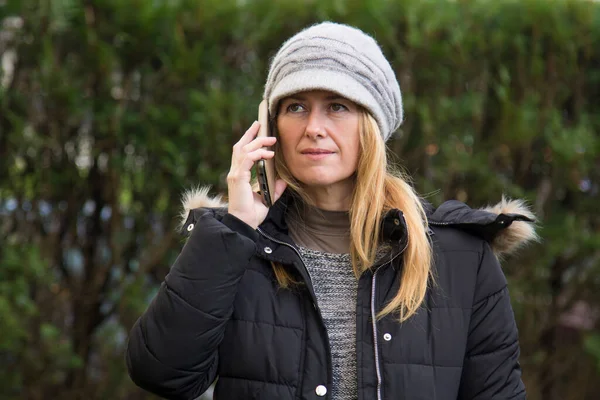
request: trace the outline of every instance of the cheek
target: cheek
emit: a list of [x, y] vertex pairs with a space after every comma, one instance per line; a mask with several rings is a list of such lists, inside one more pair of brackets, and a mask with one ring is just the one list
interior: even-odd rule
[[298, 142], [300, 134], [299, 135], [299, 130], [294, 124], [289, 121], [280, 121], [277, 126], [278, 128], [278, 139], [279, 147], [284, 159], [287, 163], [293, 159], [294, 152]]
[[278, 148], [281, 153], [282, 158], [288, 166], [293, 159], [293, 152], [294, 148], [292, 140], [287, 136], [279, 134], [278, 139]]
[[283, 159], [288, 166], [290, 166], [292, 163], [293, 165], [293, 156], [292, 158], [293, 153], [291, 151], [289, 147], [284, 145], [281, 148]]
[[346, 154], [347, 162], [352, 163], [353, 166], [357, 166], [360, 155], [360, 140], [357, 132], [356, 135], [353, 135], [353, 138], [347, 141], [346, 146]]

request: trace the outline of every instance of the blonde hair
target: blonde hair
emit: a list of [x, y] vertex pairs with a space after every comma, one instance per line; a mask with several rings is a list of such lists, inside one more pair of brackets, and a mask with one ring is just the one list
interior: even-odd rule
[[[432, 279], [432, 249], [427, 233], [428, 229], [426, 215], [419, 197], [411, 186], [407, 175], [391, 167], [388, 163], [385, 144], [381, 137], [379, 128], [373, 117], [362, 108], [359, 120], [360, 148], [361, 152], [356, 173], [356, 183], [349, 212], [351, 221], [351, 246], [350, 251], [353, 269], [357, 278], [374, 264], [380, 240], [380, 229], [383, 215], [390, 209], [399, 209], [403, 212], [408, 230], [408, 242], [403, 254], [403, 269], [399, 291], [377, 316], [379, 318], [391, 313], [397, 313], [400, 322], [405, 321], [416, 313], [423, 302], [426, 294], [428, 282]], [[302, 184], [294, 178], [285, 163], [278, 144], [275, 146], [275, 165], [278, 177], [286, 181], [289, 189], [307, 203], [312, 203], [302, 189]], [[273, 263], [273, 269], [280, 288], [288, 288], [297, 283], [281, 263]]]

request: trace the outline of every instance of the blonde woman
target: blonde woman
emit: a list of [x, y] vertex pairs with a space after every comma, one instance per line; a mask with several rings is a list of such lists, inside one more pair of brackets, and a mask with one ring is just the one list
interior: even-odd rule
[[[234, 147], [228, 179], [228, 206], [206, 196], [206, 189], [186, 195], [182, 230], [190, 236], [153, 302], [131, 331], [126, 363], [134, 383], [160, 396], [172, 399], [195, 399], [217, 379], [215, 399], [438, 399], [525, 399], [525, 390], [520, 376], [518, 336], [505, 279], [495, 254], [511, 251], [535, 236], [530, 213], [520, 202], [504, 201], [490, 210], [474, 210], [454, 200], [434, 209], [421, 200], [406, 180], [387, 165], [385, 142], [402, 122], [402, 99], [397, 79], [375, 40], [361, 31], [345, 25], [322, 23], [301, 31], [284, 43], [272, 62], [264, 91], [276, 136], [257, 139], [258, 123], [253, 124]], [[266, 208], [252, 188], [251, 170], [256, 160], [274, 158], [278, 176], [273, 207]]]

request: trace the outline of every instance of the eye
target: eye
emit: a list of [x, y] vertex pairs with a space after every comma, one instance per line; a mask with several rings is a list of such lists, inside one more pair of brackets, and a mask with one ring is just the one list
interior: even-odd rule
[[348, 109], [346, 106], [340, 103], [332, 103], [330, 106], [331, 110], [334, 112], [347, 111]]
[[288, 105], [286, 109], [289, 112], [293, 113], [297, 113], [303, 111], [304, 111], [304, 106], [299, 103], [293, 103], [289, 105]]

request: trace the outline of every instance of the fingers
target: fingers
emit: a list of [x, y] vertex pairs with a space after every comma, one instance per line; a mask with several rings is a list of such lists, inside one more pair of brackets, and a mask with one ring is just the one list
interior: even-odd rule
[[255, 138], [261, 124], [255, 121], [238, 142], [233, 147], [233, 163], [235, 163], [235, 159], [244, 159], [247, 154], [255, 151], [261, 148], [271, 146], [275, 144], [277, 140], [276, 137], [271, 136], [265, 137]]
[[239, 169], [239, 172], [246, 172], [250, 170], [255, 162], [260, 159], [268, 159], [274, 157], [274, 152], [265, 148], [275, 144], [277, 140], [274, 136], [256, 138], [260, 125], [256, 120], [245, 133], [239, 141], [233, 146], [232, 163], [232, 172]]
[[260, 148], [252, 152], [236, 156], [232, 160], [232, 164], [228, 176], [228, 180], [234, 181], [236, 182], [240, 180], [249, 180], [250, 176], [250, 172], [255, 162], [261, 159], [269, 159], [274, 157], [274, 151], [268, 150], [264, 148]]
[[229, 206], [228, 211], [233, 215], [255, 228], [264, 220], [267, 212], [266, 208], [261, 202], [262, 197], [252, 191], [250, 182], [251, 178], [251, 171], [256, 161], [263, 159], [270, 159], [274, 157], [274, 152], [266, 148], [276, 143], [276, 138], [272, 137], [264, 137], [256, 138], [260, 125], [256, 120], [233, 147], [231, 166], [227, 178], [229, 201]]
[[274, 157], [274, 152], [263, 148], [260, 148], [256, 150], [248, 153], [240, 160], [239, 166], [242, 171], [249, 171], [253, 166], [255, 162], [261, 159], [269, 159]]
[[259, 130], [260, 125], [257, 120], [253, 122], [253, 123], [247, 131], [242, 136], [238, 142], [234, 145], [234, 149], [237, 147], [241, 148], [242, 147], [251, 142], [256, 136]]
[[[242, 148], [252, 142], [256, 137], [259, 131], [260, 125], [259, 121], [254, 121], [252, 125], [248, 129], [236, 144], [233, 148]], [[276, 140], [273, 136], [269, 136], [265, 138], [267, 142], [272, 142], [273, 145]], [[266, 144], [269, 145], [271, 144]]]
[[242, 150], [246, 152], [251, 152], [263, 147], [266, 147], [271, 146], [275, 143], [277, 139], [274, 137], [262, 137], [254, 140], [247, 144], [242, 147]]

